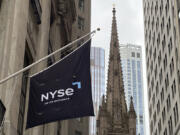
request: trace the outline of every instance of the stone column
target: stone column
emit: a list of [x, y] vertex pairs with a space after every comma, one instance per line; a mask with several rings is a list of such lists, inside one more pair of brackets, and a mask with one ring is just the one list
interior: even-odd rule
[[[41, 3], [42, 13], [41, 20], [41, 24], [39, 26], [38, 41], [37, 40], [36, 56], [34, 61], [36, 61], [45, 56], [48, 54], [49, 35], [50, 23], [51, 5], [51, 1], [47, 0], [42, 0]], [[25, 130], [25, 134], [30, 135], [45, 135], [45, 134], [47, 131], [48, 126], [46, 125], [42, 125], [30, 129], [26, 131]], [[32, 72], [35, 73], [36, 73], [46, 68], [47, 66], [47, 60], [44, 61], [32, 68]], [[27, 107], [26, 109], [26, 115], [27, 113]], [[27, 99], [29, 96], [28, 94]], [[27, 93], [29, 93], [28, 91]], [[27, 104], [26, 106], [28, 106]]]
[[[25, 40], [28, 9], [29, 3], [25, 1], [17, 0], [7, 0], [2, 2], [1, 9], [0, 17], [3, 20], [1, 24], [2, 24], [0, 30], [0, 51], [1, 49], [0, 58], [1, 63], [0, 70], [0, 77], [1, 79], [23, 68], [24, 54]], [[21, 83], [21, 74], [17, 77], [13, 78], [2, 85], [0, 87], [0, 95], [2, 94], [1, 98], [5, 104], [6, 110], [4, 127], [4, 131], [6, 135], [16, 135], [19, 109], [19, 104]]]

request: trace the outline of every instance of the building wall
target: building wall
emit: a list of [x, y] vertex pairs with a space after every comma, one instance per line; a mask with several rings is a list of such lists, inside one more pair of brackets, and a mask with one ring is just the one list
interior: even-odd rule
[[179, 46], [179, 21], [178, 14], [180, 8], [180, 4], [178, 0], [143, 0], [144, 20], [145, 42], [146, 54], [147, 74], [148, 80], [147, 78], [148, 91], [149, 109], [150, 129], [150, 133], [153, 135], [161, 134], [168, 135], [176, 135], [180, 134], [180, 92], [179, 83], [180, 79], [179, 68], [179, 57], [180, 53]]
[[[25, 1], [13, 0], [14, 1], [6, 0], [2, 0], [0, 3], [0, 21], [1, 19], [0, 31], [0, 80], [15, 72], [21, 69], [31, 63], [45, 56], [49, 53], [58, 49], [62, 47], [74, 39], [73, 37], [78, 37], [78, 34], [83, 34], [82, 30], [78, 33], [73, 33], [77, 26], [78, 25], [74, 25], [77, 19], [77, 3], [71, 0], [56, 0], [52, 1], [36, 0]], [[3, 132], [6, 135], [50, 135], [62, 135], [76, 134], [87, 135], [89, 131], [88, 118], [82, 120], [76, 119], [77, 122], [73, 125], [71, 121], [52, 122], [52, 123], [36, 127], [31, 129], [25, 130], [27, 109], [28, 106], [29, 80], [28, 76], [38, 72], [67, 54], [68, 49], [66, 52], [62, 52], [52, 57], [46, 61], [44, 61], [30, 69], [27, 74], [25, 73], [13, 78], [2, 85], [0, 85], [0, 98], [5, 106], [6, 110]], [[90, 32], [90, 23], [88, 18], [86, 25], [86, 32]], [[90, 7], [89, 3], [86, 3], [85, 7], [89, 10], [90, 15]], [[35, 6], [33, 2], [39, 3], [40, 4]]]
[[[91, 20], [91, 0], [76, 0], [75, 2], [76, 4], [77, 18], [74, 24], [73, 25], [72, 35], [72, 39], [76, 39], [82, 36], [83, 35], [88, 34], [86, 33], [90, 32]], [[85, 20], [81, 23], [85, 25], [82, 27], [80, 27], [79, 22], [81, 22], [81, 19]], [[80, 2], [85, 3], [82, 5], [84, 5], [81, 9]]]
[[141, 46], [129, 44], [125, 45], [121, 44], [120, 47], [121, 61], [123, 73], [123, 78], [125, 91], [125, 95], [126, 99], [127, 107], [129, 109], [131, 99], [131, 95], [133, 98], [134, 106], [136, 113], [137, 117], [136, 122], [136, 134], [139, 135], [144, 135], [144, 103], [143, 99], [144, 99], [143, 81], [142, 58], [142, 51]]
[[91, 71], [92, 89], [92, 94], [94, 106], [95, 117], [90, 117], [90, 123], [89, 127], [90, 131], [89, 134], [92, 135], [96, 135], [96, 120], [98, 115], [99, 107], [102, 101], [102, 97], [105, 93], [105, 50], [101, 48], [95, 47], [91, 47]]

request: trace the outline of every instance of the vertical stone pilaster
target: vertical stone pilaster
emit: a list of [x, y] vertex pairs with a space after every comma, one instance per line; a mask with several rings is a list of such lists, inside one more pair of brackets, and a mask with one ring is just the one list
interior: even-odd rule
[[[48, 54], [49, 35], [50, 23], [51, 5], [51, 1], [47, 0], [42, 0], [44, 1], [41, 1], [42, 14], [41, 19], [41, 24], [39, 26], [39, 30], [37, 44], [35, 60], [33, 61], [36, 61], [45, 56]], [[49, 129], [50, 130], [48, 125], [41, 125], [43, 126], [38, 126], [28, 130], [24, 132], [28, 135], [47, 135], [44, 133], [47, 133]], [[47, 66], [47, 60], [46, 60], [33, 67], [31, 72], [36, 73], [46, 68]], [[27, 113], [27, 106], [29, 105], [26, 105], [26, 115]], [[27, 99], [29, 96], [30, 95], [27, 95]]]
[[[27, 22], [28, 8], [29, 3], [25, 1], [16, 0], [12, 1], [8, 0], [7, 1], [3, 1], [2, 6], [1, 4], [2, 10], [2, 11], [0, 15], [3, 19], [0, 34], [0, 44], [2, 44], [1, 49], [1, 53], [2, 52], [0, 55], [2, 55], [1, 60], [0, 58], [2, 64], [1, 65], [0, 71], [1, 75], [1, 79], [6, 77], [11, 74], [23, 68], [23, 64], [24, 50], [25, 44], [26, 26]], [[16, 135], [18, 118], [19, 106], [20, 93], [21, 83], [21, 75], [18, 76], [14, 78], [13, 78], [2, 85], [0, 87], [0, 93], [2, 93], [2, 98], [6, 108], [5, 120], [4, 125], [4, 131], [6, 135]]]

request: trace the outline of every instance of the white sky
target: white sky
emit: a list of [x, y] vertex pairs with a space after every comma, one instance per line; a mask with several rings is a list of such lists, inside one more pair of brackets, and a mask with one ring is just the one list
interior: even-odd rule
[[144, 37], [143, 16], [143, 10], [142, 5], [143, 0], [92, 0], [92, 15], [91, 13], [92, 30], [93, 30], [100, 26], [101, 30], [101, 31], [96, 33], [92, 41], [92, 46], [100, 47], [105, 49], [106, 72], [106, 78], [107, 76], [107, 72], [109, 52], [110, 40], [111, 34], [112, 14], [113, 3], [115, 3], [116, 13], [116, 19], [117, 23], [119, 40], [120, 44], [125, 44], [130, 43], [143, 46], [142, 47], [143, 60], [144, 90], [144, 98], [145, 104], [144, 102], [145, 112], [145, 123], [146, 131], [145, 135], [149, 135], [149, 124], [148, 113], [147, 88], [146, 77], [145, 56], [144, 41]]

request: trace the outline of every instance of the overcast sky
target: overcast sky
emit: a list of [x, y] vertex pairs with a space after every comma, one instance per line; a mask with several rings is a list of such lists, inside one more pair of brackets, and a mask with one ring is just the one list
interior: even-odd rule
[[144, 87], [145, 113], [146, 132], [145, 135], [149, 135], [149, 126], [148, 111], [147, 96], [146, 77], [145, 60], [144, 37], [143, 16], [142, 0], [92, 0], [92, 12], [91, 16], [92, 26], [92, 30], [96, 29], [98, 27], [102, 28], [100, 32], [97, 32], [93, 38], [92, 42], [92, 46], [101, 47], [105, 49], [106, 69], [106, 78], [107, 76], [107, 65], [109, 54], [110, 38], [111, 34], [112, 14], [113, 3], [115, 3], [116, 12], [116, 16], [118, 31], [119, 40], [120, 44], [125, 44], [129, 43], [142, 46], [143, 62]]

